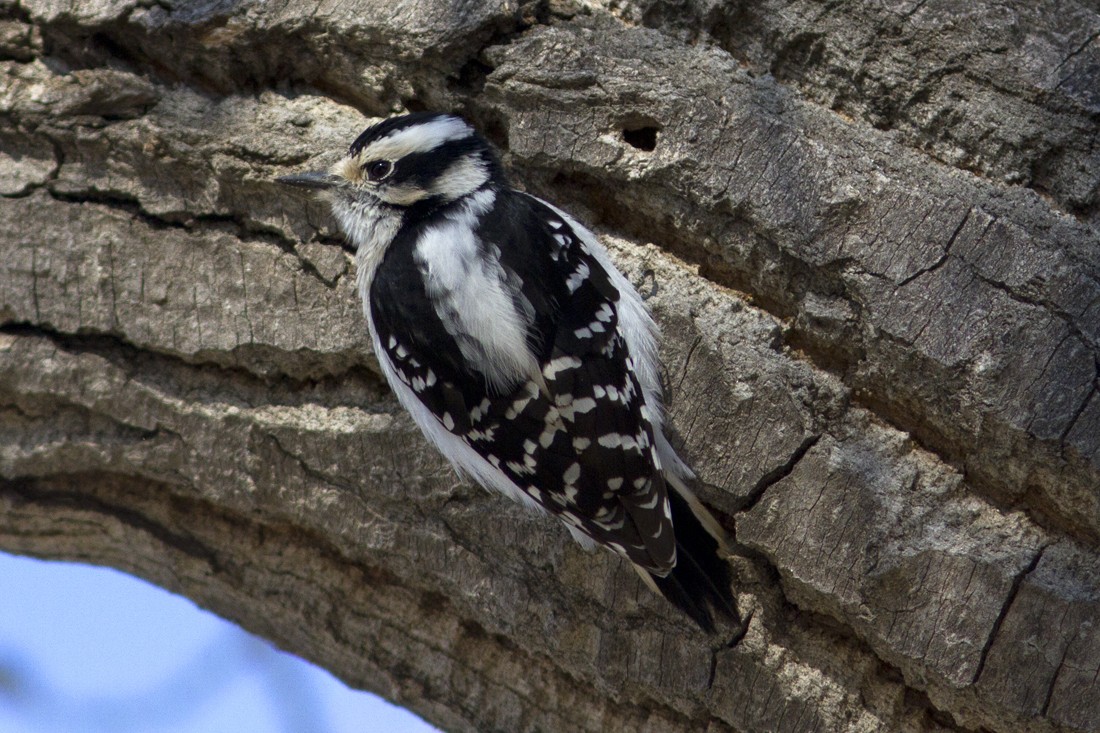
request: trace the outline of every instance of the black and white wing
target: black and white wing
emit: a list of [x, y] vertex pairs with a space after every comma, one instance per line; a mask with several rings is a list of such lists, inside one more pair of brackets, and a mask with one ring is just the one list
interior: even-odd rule
[[[576, 538], [607, 546], [650, 574], [662, 592], [707, 628], [711, 621], [700, 594], [711, 604], [732, 609], [728, 571], [713, 539], [700, 546], [711, 555], [677, 578], [678, 541], [673, 522], [701, 530], [682, 496], [669, 496], [658, 449], [657, 405], [650, 403], [636, 372], [655, 369], [653, 364], [638, 365], [628, 343], [631, 331], [648, 330], [648, 323], [623, 323], [638, 314], [622, 305], [622, 296], [607, 269], [566, 218], [537, 199], [515, 192], [496, 192], [491, 217], [471, 210], [397, 236], [372, 282], [368, 314], [380, 360], [398, 395], [431, 440], [459, 467], [483, 483], [561, 518]], [[680, 554], [700, 552], [680, 541]], [[475, 241], [460, 241], [471, 230]]]
[[[505, 191], [495, 201], [494, 215], [477, 228], [476, 257], [458, 257], [445, 264], [466, 271], [452, 290], [470, 287], [482, 302], [505, 294], [508, 308], [524, 323], [523, 341], [511, 347], [531, 354], [534, 368], [515, 367], [505, 380], [487, 362], [494, 357], [494, 345], [486, 334], [506, 329], [507, 311], [500, 304], [489, 309], [497, 320], [484, 330], [448, 312], [447, 303], [465, 300], [462, 293], [411, 297], [426, 281], [424, 271], [442, 261], [425, 262], [424, 242], [395, 244], [375, 277], [371, 295], [371, 314], [376, 336], [397, 378], [442, 427], [513, 484], [515, 489], [583, 535], [613, 549], [647, 570], [666, 574], [676, 562], [675, 539], [649, 415], [618, 320], [619, 293], [598, 261], [589, 253], [566, 222], [532, 198]], [[417, 240], [449, 232], [445, 223], [417, 233]], [[493, 269], [484, 273], [471, 271], [491, 262]], [[486, 471], [459, 465], [478, 476]], [[490, 292], [495, 279], [502, 292]]]

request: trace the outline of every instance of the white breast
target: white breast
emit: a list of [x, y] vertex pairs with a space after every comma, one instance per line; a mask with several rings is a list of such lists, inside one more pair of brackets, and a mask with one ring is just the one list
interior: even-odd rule
[[401, 217], [365, 202], [352, 203], [342, 197], [331, 197], [332, 209], [342, 228], [356, 248], [357, 286], [365, 312], [369, 312], [369, 289], [375, 273], [387, 249], [397, 234], [401, 224]]

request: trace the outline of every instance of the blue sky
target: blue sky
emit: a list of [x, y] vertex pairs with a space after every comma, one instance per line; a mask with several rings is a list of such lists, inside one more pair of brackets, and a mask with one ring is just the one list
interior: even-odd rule
[[178, 596], [114, 570], [77, 564], [45, 562], [0, 553], [0, 733], [234, 733], [245, 731], [260, 733], [429, 733], [436, 730], [412, 714], [373, 695], [351, 690], [326, 672], [272, 646]]

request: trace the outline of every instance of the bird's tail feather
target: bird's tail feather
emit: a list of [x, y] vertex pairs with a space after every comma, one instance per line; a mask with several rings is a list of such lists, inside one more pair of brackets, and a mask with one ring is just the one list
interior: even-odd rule
[[[704, 507], [681, 485], [668, 492], [673, 524], [677, 539], [677, 563], [665, 578], [653, 574], [652, 581], [661, 594], [684, 612], [706, 631], [711, 633], [715, 631], [713, 611], [740, 625], [741, 621], [732, 592], [731, 568], [727, 559], [724, 534], [716, 521]], [[704, 512], [701, 518], [697, 511]]]

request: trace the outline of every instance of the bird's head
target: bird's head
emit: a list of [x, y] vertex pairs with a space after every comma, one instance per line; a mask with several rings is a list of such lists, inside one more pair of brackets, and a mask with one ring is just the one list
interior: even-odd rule
[[368, 128], [354, 141], [347, 154], [326, 172], [312, 171], [278, 178], [283, 183], [317, 190], [330, 200], [339, 215], [341, 208], [358, 210], [369, 209], [400, 211], [415, 207], [428, 209], [457, 200], [502, 179], [499, 162], [488, 143], [462, 118], [450, 114], [415, 113], [387, 119]]

